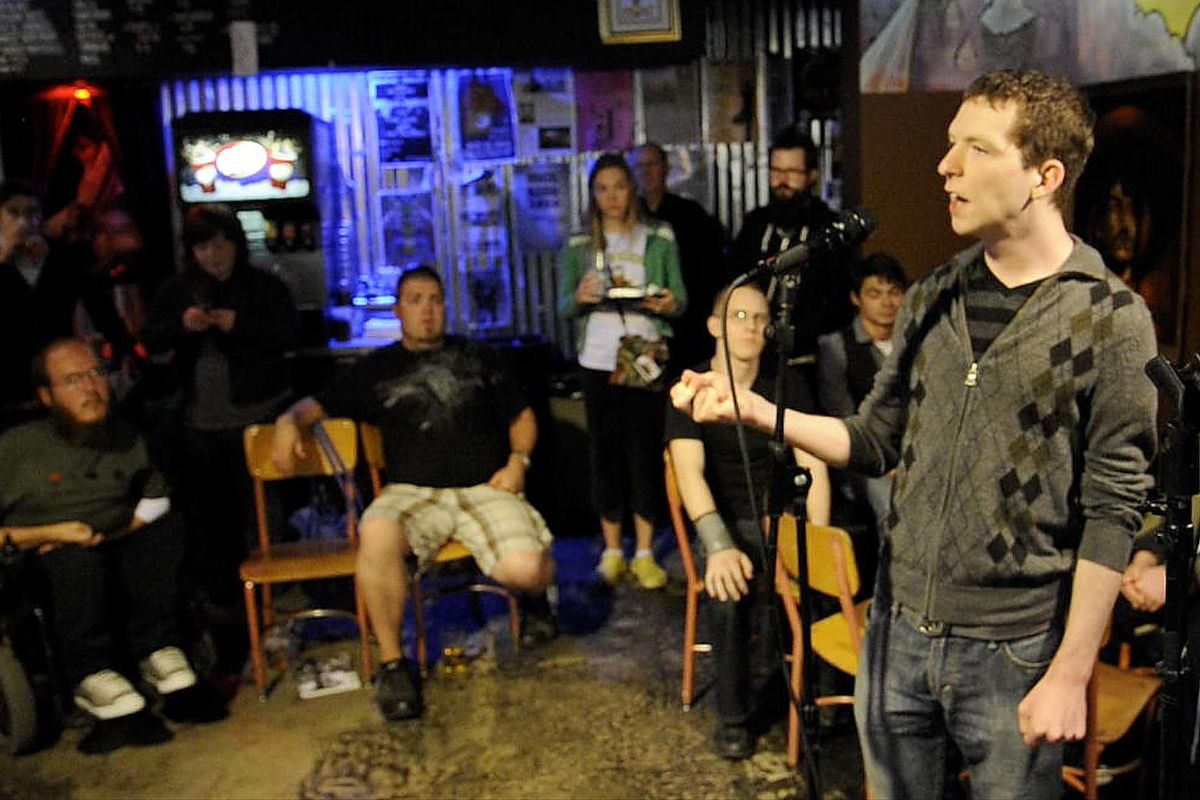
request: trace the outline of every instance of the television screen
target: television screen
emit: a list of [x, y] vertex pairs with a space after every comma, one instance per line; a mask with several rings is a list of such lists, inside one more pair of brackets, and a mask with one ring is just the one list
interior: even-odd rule
[[312, 162], [307, 131], [301, 127], [265, 126], [258, 127], [192, 130], [177, 131], [176, 163], [180, 198], [186, 203], [264, 201], [308, 198], [311, 193]]

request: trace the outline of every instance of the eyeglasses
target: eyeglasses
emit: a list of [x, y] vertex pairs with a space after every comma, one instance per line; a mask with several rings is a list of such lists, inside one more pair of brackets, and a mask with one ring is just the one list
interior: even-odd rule
[[70, 389], [76, 389], [91, 381], [105, 382], [109, 376], [107, 370], [100, 366], [96, 366], [87, 370], [70, 373], [65, 376], [57, 383]]
[[728, 313], [728, 321], [749, 322], [756, 327], [765, 327], [770, 323], [770, 318], [769, 314], [763, 313], [757, 313], [753, 314], [743, 309], [739, 309]]
[[769, 170], [769, 176], [773, 179], [790, 178], [803, 179], [809, 174], [809, 170], [805, 169], [787, 168], [788, 169], [772, 167]]

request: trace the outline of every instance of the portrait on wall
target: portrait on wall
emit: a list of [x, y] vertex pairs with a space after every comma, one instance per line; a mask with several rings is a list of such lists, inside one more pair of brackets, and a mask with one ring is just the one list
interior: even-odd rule
[[1182, 307], [1179, 289], [1184, 258], [1182, 233], [1186, 180], [1183, 157], [1188, 131], [1187, 106], [1190, 76], [1185, 74], [1100, 85], [1087, 90], [1097, 117], [1095, 148], [1075, 191], [1074, 231], [1099, 250], [1108, 267], [1144, 298], [1151, 312], [1160, 344], [1168, 348], [1177, 344]]

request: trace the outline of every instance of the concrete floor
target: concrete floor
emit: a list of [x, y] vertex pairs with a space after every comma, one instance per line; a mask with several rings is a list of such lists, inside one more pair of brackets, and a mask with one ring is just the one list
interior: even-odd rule
[[[757, 754], [747, 762], [729, 763], [712, 755], [709, 740], [714, 722], [711, 696], [702, 696], [692, 711], [683, 713], [678, 702], [684, 598], [681, 568], [673, 552], [664, 557], [673, 580], [665, 591], [645, 592], [628, 583], [608, 592], [589, 574], [599, 544], [567, 538], [558, 542], [563, 634], [548, 645], [514, 654], [501, 617], [492, 620], [495, 649], [471, 662], [465, 672], [450, 674], [435, 666], [426, 687], [427, 712], [420, 721], [386, 725], [377, 715], [368, 689], [307, 700], [298, 698], [294, 681], [286, 676], [265, 703], [258, 700], [251, 684], [242, 686], [225, 721], [203, 725], [171, 725], [175, 740], [149, 748], [126, 747], [104, 755], [82, 755], [75, 747], [87, 731], [68, 727], [51, 747], [20, 758], [0, 757], [0, 800], [38, 798], [438, 798], [443, 797], [536, 798], [584, 797], [591, 798], [781, 798], [805, 795], [803, 777], [786, 766], [782, 718], [759, 740]], [[852, 730], [826, 735], [821, 761], [823, 798], [860, 797], [860, 764]], [[710, 674], [705, 656], [698, 657], [698, 686], [706, 687]], [[317, 646], [317, 650], [354, 650], [353, 640]]]

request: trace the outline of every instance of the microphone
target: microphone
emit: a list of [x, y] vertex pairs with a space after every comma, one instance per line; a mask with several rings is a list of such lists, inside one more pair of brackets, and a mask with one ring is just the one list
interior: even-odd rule
[[859, 207], [841, 213], [836, 220], [807, 239], [773, 257], [763, 261], [759, 267], [773, 274], [784, 274], [796, 268], [803, 268], [814, 255], [829, 252], [854, 245], [870, 236], [876, 228], [875, 214], [869, 208]]

